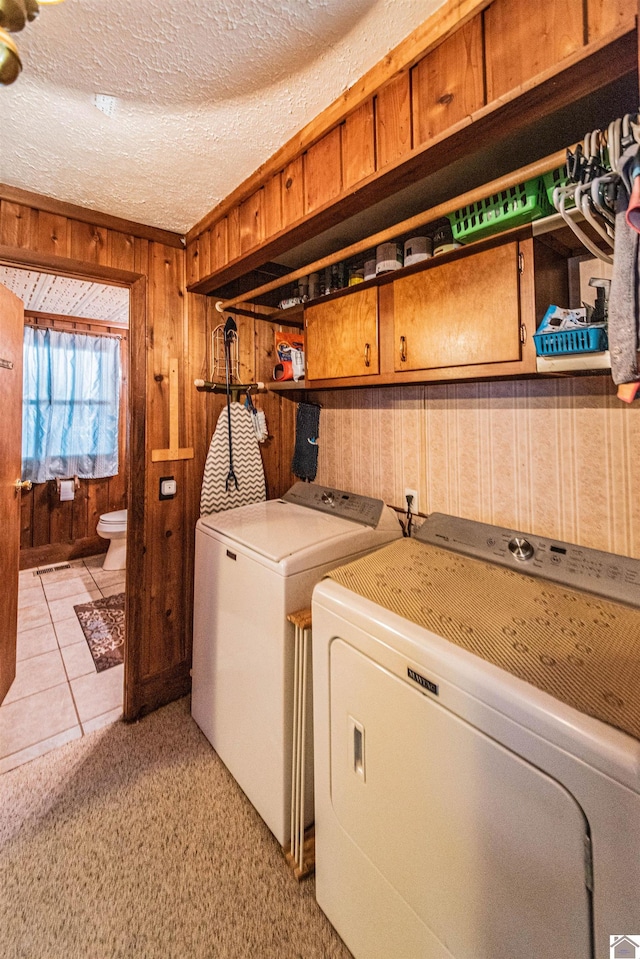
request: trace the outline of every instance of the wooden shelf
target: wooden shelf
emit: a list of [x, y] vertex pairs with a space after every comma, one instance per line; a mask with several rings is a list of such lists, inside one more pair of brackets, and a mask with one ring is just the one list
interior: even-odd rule
[[296, 326], [302, 329], [304, 325], [304, 308], [302, 304], [286, 309], [280, 309], [261, 317], [277, 325], [283, 325]]
[[611, 369], [610, 351], [597, 352], [570, 354], [551, 356], [536, 356], [537, 373], [580, 372], [590, 372]]
[[274, 392], [284, 392], [305, 390], [307, 387], [306, 380], [300, 380], [296, 381], [290, 380], [284, 381], [275, 381], [265, 384], [267, 389]]

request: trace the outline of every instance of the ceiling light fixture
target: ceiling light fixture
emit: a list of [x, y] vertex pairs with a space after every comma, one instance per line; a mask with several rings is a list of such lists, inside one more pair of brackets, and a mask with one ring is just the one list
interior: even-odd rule
[[22, 68], [22, 62], [16, 45], [8, 33], [20, 32], [28, 22], [32, 22], [38, 15], [40, 6], [60, 3], [64, 0], [0, 0], [0, 84], [9, 85], [16, 80]]

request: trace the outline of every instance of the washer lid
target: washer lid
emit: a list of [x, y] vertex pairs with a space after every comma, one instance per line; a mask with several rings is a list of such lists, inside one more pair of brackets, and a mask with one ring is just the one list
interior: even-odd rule
[[[335, 541], [336, 555], [343, 556], [351, 549], [341, 545], [346, 540], [352, 541], [364, 536], [370, 540], [372, 531], [351, 521], [279, 500], [269, 500], [202, 517], [199, 522], [201, 527], [220, 534], [276, 563], [294, 554], [331, 550], [331, 541]], [[309, 558], [309, 566], [314, 565], [317, 560], [315, 555]]]

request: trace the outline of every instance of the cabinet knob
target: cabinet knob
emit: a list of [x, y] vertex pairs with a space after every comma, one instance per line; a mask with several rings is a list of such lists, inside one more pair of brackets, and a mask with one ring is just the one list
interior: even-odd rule
[[401, 335], [400, 340], [400, 362], [406, 362], [407, 358], [406, 341], [406, 337]]
[[370, 367], [370, 345], [367, 341], [364, 348], [364, 363], [365, 367]]
[[21, 481], [19, 477], [15, 482], [14, 487], [17, 493], [23, 491], [21, 490], [30, 491], [32, 488], [33, 483], [29, 480]]

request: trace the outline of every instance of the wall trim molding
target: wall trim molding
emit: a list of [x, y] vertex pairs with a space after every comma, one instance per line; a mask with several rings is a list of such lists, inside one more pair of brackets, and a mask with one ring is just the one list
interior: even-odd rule
[[0, 183], [0, 200], [36, 209], [50, 214], [62, 216], [71, 219], [160, 243], [169, 246], [181, 248], [185, 247], [184, 235], [142, 224], [85, 207], [59, 200], [20, 188]]

